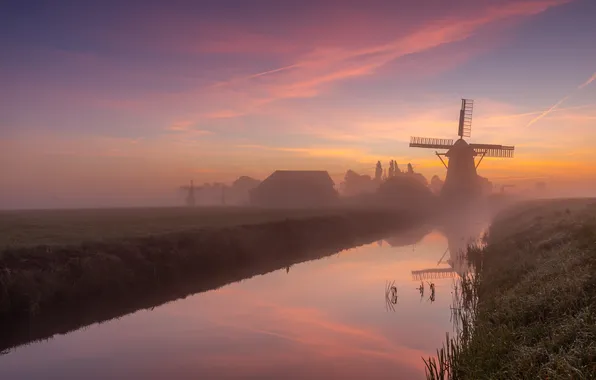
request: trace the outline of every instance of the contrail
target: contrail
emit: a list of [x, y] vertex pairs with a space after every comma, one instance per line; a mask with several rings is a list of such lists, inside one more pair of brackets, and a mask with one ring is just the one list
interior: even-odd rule
[[251, 79], [266, 75], [271, 74], [278, 72], [287, 70], [298, 66], [298, 64], [294, 64], [292, 65], [291, 65], [275, 69], [259, 73], [249, 76], [245, 79]]
[[291, 65], [258, 73], [247, 76], [220, 82], [216, 83], [211, 86], [213, 88], [217, 88], [234, 84], [243, 81], [249, 80], [263, 76], [283, 71], [291, 69], [300, 66], [299, 64], [293, 64]]
[[531, 120], [526, 126], [527, 127], [531, 126], [533, 124], [549, 114], [549, 113], [553, 111], [571, 96], [574, 93], [571, 93], [560, 100], [555, 104], [545, 111], [538, 116]]
[[591, 83], [596, 80], [596, 71], [590, 78], [580, 85], [572, 92], [560, 100], [548, 109], [535, 118], [530, 121], [525, 127], [528, 127], [535, 123], [556, 109], [576, 92], [582, 89], [587, 86]]
[[591, 83], [595, 80], [596, 80], [596, 72], [595, 72], [590, 79], [589, 79], [584, 83], [577, 88], [580, 89], [581, 89], [585, 87]]

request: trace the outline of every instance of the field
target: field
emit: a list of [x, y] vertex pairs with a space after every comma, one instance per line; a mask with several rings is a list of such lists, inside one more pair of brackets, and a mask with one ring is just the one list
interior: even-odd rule
[[210, 227], [227, 227], [246, 224], [264, 223], [288, 218], [295, 219], [326, 215], [337, 215], [343, 211], [335, 209], [294, 209], [287, 210], [232, 207], [214, 207], [186, 208], [173, 208], [88, 209], [64, 210], [0, 211], [0, 249], [10, 246], [17, 247], [40, 245], [60, 245], [80, 243], [84, 241], [109, 241], [124, 238], [138, 237]]
[[477, 379], [596, 379], [596, 199], [565, 200], [529, 202], [510, 209], [498, 216], [490, 229], [485, 248], [470, 248], [468, 255], [480, 270], [474, 280], [460, 282], [466, 302], [462, 303], [464, 334], [449, 340], [449, 344], [438, 352], [442, 360], [427, 362], [429, 369], [428, 378]]

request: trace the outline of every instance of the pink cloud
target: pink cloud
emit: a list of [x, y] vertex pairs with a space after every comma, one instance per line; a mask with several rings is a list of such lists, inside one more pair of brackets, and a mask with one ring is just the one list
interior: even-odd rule
[[[129, 25], [117, 25], [110, 29], [110, 41], [114, 44], [126, 44], [149, 45], [154, 49], [188, 53], [248, 53], [288, 55], [317, 48], [336, 47], [367, 48], [372, 41], [386, 43], [409, 34], [421, 23], [428, 24], [431, 20], [441, 18], [457, 21], [476, 19], [488, 10], [491, 18], [502, 18], [540, 13], [552, 6], [563, 4], [570, 0], [501, 0], [497, 3], [491, 0], [456, 0], [443, 7], [439, 5], [431, 7], [415, 4], [402, 4], [398, 1], [372, 5], [343, 2], [340, 7], [333, 1], [324, 1], [304, 4], [292, 12], [270, 15], [275, 18], [275, 29], [264, 27], [258, 22], [247, 22], [229, 17], [216, 20], [201, 19], [199, 23], [195, 14], [178, 12], [169, 8], [154, 9], [144, 13], [143, 18], [135, 20], [135, 25], [139, 25], [143, 33], [131, 33]], [[309, 23], [295, 22], [305, 18]]]
[[[247, 91], [253, 94], [259, 94], [263, 105], [281, 99], [311, 97], [317, 96], [331, 84], [351, 78], [355, 78], [373, 74], [380, 68], [391, 62], [408, 55], [424, 52], [448, 44], [467, 39], [483, 27], [496, 22], [519, 16], [529, 16], [542, 12], [546, 9], [568, 2], [564, 0], [545, 0], [539, 1], [507, 3], [507, 5], [488, 7], [465, 19], [453, 18], [428, 23], [406, 33], [393, 32], [400, 36], [386, 43], [376, 44], [371, 42], [366, 46], [352, 47], [345, 41], [334, 46], [316, 46], [308, 53], [297, 56], [288, 65], [239, 78], [232, 78], [227, 84], [237, 91]], [[468, 57], [464, 55], [459, 61], [465, 61]], [[224, 86], [221, 82], [219, 86]]]
[[210, 113], [205, 114], [202, 116], [208, 119], [223, 119], [234, 118], [240, 116], [242, 116], [246, 114], [246, 112], [244, 112], [236, 110], [219, 110], [221, 111], [217, 111]]
[[167, 127], [167, 130], [172, 131], [187, 131], [191, 129], [195, 123], [195, 122], [188, 120], [182, 120], [184, 121], [179, 121], [173, 123]]
[[[323, 16], [313, 18], [307, 25], [295, 23], [283, 28], [278, 35], [255, 31], [253, 26], [208, 22], [196, 23], [190, 15], [182, 15], [169, 12], [153, 12], [144, 20], [147, 33], [136, 35], [132, 33], [123, 35], [114, 27], [110, 40], [119, 46], [136, 42], [140, 47], [144, 43], [155, 49], [171, 49], [195, 53], [216, 53], [220, 52], [244, 54], [252, 52], [273, 54], [281, 64], [260, 72], [228, 75], [228, 79], [209, 86], [197, 86], [192, 89], [169, 93], [137, 94], [92, 94], [81, 96], [80, 88], [75, 96], [67, 94], [63, 97], [82, 98], [101, 106], [132, 112], [144, 111], [154, 113], [165, 109], [174, 116], [190, 110], [200, 115], [202, 119], [228, 119], [261, 112], [277, 100], [315, 97], [332, 88], [333, 84], [346, 80], [372, 75], [388, 64], [406, 56], [429, 51], [445, 45], [467, 39], [486, 25], [520, 16], [529, 16], [566, 2], [565, 0], [539, 0], [533, 1], [507, 1], [498, 6], [485, 2], [459, 2], [456, 7], [466, 12], [444, 13], [439, 21], [432, 21], [431, 17], [413, 7], [399, 14], [397, 22], [381, 12], [349, 8], [323, 7], [312, 12]], [[141, 79], [155, 76], [151, 69], [124, 68], [119, 64], [106, 62], [104, 57], [87, 54], [75, 54], [72, 61], [88, 67], [90, 71], [118, 77], [131, 76]], [[436, 60], [400, 68], [410, 74], [439, 72], [458, 65], [484, 49], [475, 48], [470, 51], [459, 51], [438, 64]], [[414, 15], [418, 17], [417, 24], [407, 20]]]

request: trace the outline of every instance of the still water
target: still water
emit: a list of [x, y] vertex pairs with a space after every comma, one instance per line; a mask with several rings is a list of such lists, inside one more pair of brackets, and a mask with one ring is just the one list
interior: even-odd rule
[[[434, 354], [444, 341], [446, 332], [453, 332], [450, 310], [454, 280], [463, 267], [453, 253], [468, 239], [479, 234], [480, 230], [454, 234], [430, 228], [412, 230], [368, 245], [343, 251], [333, 256], [300, 264], [165, 304], [150, 310], [145, 310], [44, 341], [17, 348], [0, 357], [0, 379], [328, 379], [332, 378], [345, 379], [424, 379], [424, 365], [422, 358]], [[386, 297], [387, 283], [395, 285], [397, 297]], [[425, 293], [420, 292], [421, 277], [425, 279]], [[435, 295], [431, 298], [430, 283], [435, 285]]]

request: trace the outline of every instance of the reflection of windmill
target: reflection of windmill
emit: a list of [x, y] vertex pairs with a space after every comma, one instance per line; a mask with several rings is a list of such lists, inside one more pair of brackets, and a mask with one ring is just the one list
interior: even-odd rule
[[411, 271], [412, 275], [412, 279], [416, 281], [429, 280], [451, 278], [457, 278], [457, 273], [451, 268], [434, 268], [430, 269], [425, 269], [421, 270]]
[[[413, 281], [425, 281], [438, 279], [462, 277], [471, 271], [466, 255], [466, 251], [470, 243], [477, 242], [480, 237], [485, 226], [484, 223], [473, 222], [462, 225], [454, 224], [448, 224], [441, 228], [447, 240], [448, 246], [437, 263], [437, 268], [433, 268], [411, 271]], [[448, 264], [449, 267], [438, 268], [440, 264]], [[444, 259], [449, 251], [448, 259]]]
[[397, 292], [397, 288], [395, 285], [395, 281], [390, 281], [392, 282], [386, 282], [385, 289], [385, 295], [386, 309], [387, 311], [392, 310], [390, 311], [395, 311], [395, 306], [393, 306], [397, 304], [398, 295]]
[[[449, 278], [453, 278], [457, 277], [457, 274], [452, 267], [448, 268], [434, 268], [412, 271], [412, 279], [418, 281], [425, 281], [437, 279]], [[448, 264], [448, 262], [443, 262], [444, 257], [449, 251], [449, 246], [444, 252], [437, 264], [437, 266], [444, 264]]]
[[[445, 152], [434, 151], [448, 171], [441, 191], [442, 195], [450, 197], [457, 196], [468, 198], [480, 195], [482, 186], [476, 171], [477, 168], [484, 157], [494, 157], [513, 158], [514, 146], [508, 146], [489, 144], [469, 144], [462, 138], [471, 136], [473, 100], [463, 98], [460, 112], [458, 132], [459, 139], [455, 142], [451, 139], [411, 137], [409, 146], [411, 147], [448, 150]], [[449, 159], [447, 165], [441, 156], [445, 156]], [[478, 163], [474, 161], [476, 156], [480, 156]]]

